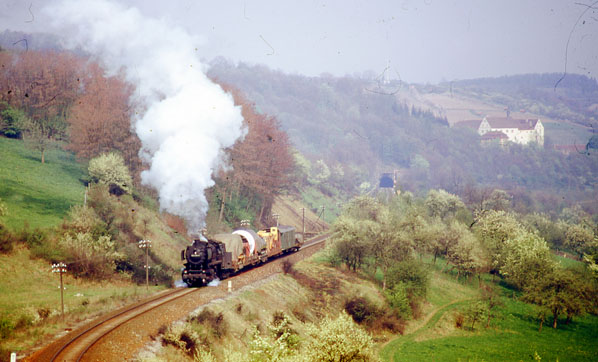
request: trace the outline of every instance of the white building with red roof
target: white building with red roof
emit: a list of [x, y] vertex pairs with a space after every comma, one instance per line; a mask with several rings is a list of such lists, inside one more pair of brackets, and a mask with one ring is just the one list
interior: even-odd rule
[[544, 144], [544, 128], [542, 122], [538, 119], [516, 119], [508, 117], [485, 117], [481, 120], [473, 120], [458, 122], [456, 125], [460, 127], [474, 128], [481, 137], [483, 141], [488, 141], [497, 140], [501, 143], [508, 141], [515, 143], [526, 145], [532, 142], [542, 145]]

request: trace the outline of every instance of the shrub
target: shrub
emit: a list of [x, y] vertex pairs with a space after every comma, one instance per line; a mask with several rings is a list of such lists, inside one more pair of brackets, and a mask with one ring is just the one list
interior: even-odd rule
[[357, 325], [347, 313], [343, 312], [335, 319], [325, 318], [319, 326], [313, 325], [308, 327], [311, 338], [306, 349], [307, 360], [314, 361], [377, 361], [378, 359], [375, 354], [374, 349], [374, 343], [371, 336]]
[[390, 289], [385, 292], [388, 302], [395, 312], [398, 318], [405, 319], [409, 319], [411, 316], [411, 307], [407, 289], [405, 283], [397, 283]]
[[166, 332], [162, 336], [162, 344], [166, 346], [167, 345], [171, 345], [183, 351], [189, 355], [192, 356], [197, 352], [197, 348], [200, 344], [199, 337], [196, 332], [191, 329], [186, 325], [182, 324], [177, 324], [177, 325], [167, 328]]
[[455, 327], [458, 328], [462, 328], [465, 320], [465, 316], [460, 312], [457, 312], [455, 315]]
[[374, 322], [381, 313], [377, 306], [372, 303], [367, 299], [363, 297], [355, 297], [346, 301], [344, 305], [344, 309], [353, 319], [353, 320], [359, 324], [363, 324], [370, 325]]
[[131, 191], [132, 181], [129, 170], [125, 164], [122, 156], [115, 153], [106, 153], [90, 160], [88, 170], [90, 175], [95, 181], [109, 186], [114, 185], [121, 189], [127, 193]]
[[42, 307], [37, 309], [37, 313], [40, 319], [43, 320], [44, 320], [50, 316], [51, 312], [50, 308]]
[[0, 222], [0, 253], [8, 253], [12, 251], [13, 250], [14, 242], [12, 233], [8, 230], [6, 229], [4, 225]]
[[95, 238], [89, 233], [83, 233], [79, 232], [74, 237], [69, 234], [65, 235], [60, 242], [67, 254], [67, 258], [69, 269], [73, 274], [90, 277], [103, 277], [112, 272], [118, 259], [123, 258], [120, 254], [116, 252], [114, 243], [109, 236], [102, 236]]
[[11, 320], [6, 317], [2, 316], [4, 317], [0, 317], [0, 339], [4, 339], [9, 337], [12, 333], [15, 328], [15, 327]]
[[222, 312], [216, 313], [211, 310], [206, 308], [204, 309], [196, 316], [189, 317], [187, 320], [189, 322], [202, 324], [210, 328], [214, 337], [219, 339], [226, 335], [228, 330], [228, 326]]

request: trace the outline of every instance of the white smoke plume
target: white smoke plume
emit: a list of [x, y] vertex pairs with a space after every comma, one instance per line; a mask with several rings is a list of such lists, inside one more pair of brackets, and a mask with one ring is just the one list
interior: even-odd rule
[[111, 74], [123, 71], [128, 81], [136, 86], [135, 100], [142, 102], [143, 110], [133, 122], [137, 134], [142, 142], [141, 156], [150, 165], [150, 169], [142, 173], [142, 182], [158, 190], [161, 209], [184, 218], [190, 233], [196, 232], [203, 227], [208, 206], [204, 190], [213, 185], [212, 173], [220, 164], [222, 149], [231, 145], [243, 134], [241, 110], [234, 105], [232, 97], [208, 79], [204, 73], [206, 68], [198, 59], [199, 38], [190, 35], [180, 28], [161, 20], [144, 17], [137, 9], [113, 1], [103, 0], [63, 0], [47, 6], [44, 10], [53, 21], [53, 28], [66, 37], [67, 47], [80, 48], [96, 57]]

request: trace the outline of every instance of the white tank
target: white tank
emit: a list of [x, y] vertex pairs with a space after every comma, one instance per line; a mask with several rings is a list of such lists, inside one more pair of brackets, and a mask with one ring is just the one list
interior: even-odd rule
[[252, 230], [244, 229], [240, 229], [233, 232], [233, 233], [241, 236], [247, 240], [249, 244], [250, 250], [250, 255], [253, 254], [257, 250], [258, 252], [265, 248], [266, 248], [266, 242], [260, 237]]

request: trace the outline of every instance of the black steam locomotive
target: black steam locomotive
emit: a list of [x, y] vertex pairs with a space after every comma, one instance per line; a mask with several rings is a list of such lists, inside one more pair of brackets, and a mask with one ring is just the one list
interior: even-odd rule
[[202, 236], [181, 252], [181, 259], [185, 261], [181, 279], [189, 286], [199, 286], [204, 285], [216, 279], [224, 279], [244, 268], [266, 262], [270, 258], [286, 253], [298, 250], [302, 246], [295, 234], [295, 227], [281, 226], [272, 227], [256, 232], [250, 229], [239, 229], [229, 234], [218, 234], [207, 238]]

